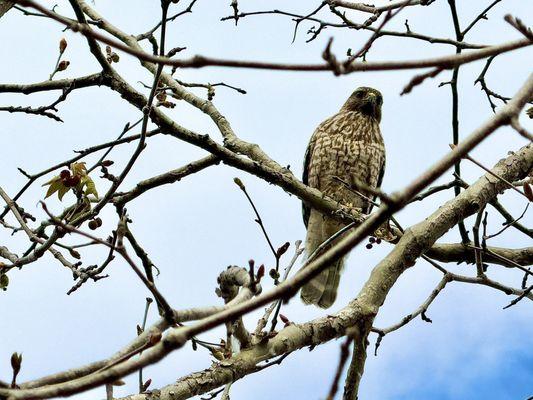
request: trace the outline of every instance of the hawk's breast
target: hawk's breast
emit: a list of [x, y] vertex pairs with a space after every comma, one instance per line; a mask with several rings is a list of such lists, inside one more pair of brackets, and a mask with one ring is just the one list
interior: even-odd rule
[[318, 189], [333, 198], [344, 203], [350, 203], [356, 207], [364, 207], [364, 201], [347, 188], [338, 178], [352, 185], [356, 180], [376, 188], [385, 160], [385, 149], [378, 122], [374, 119], [358, 112], [341, 112], [326, 120], [318, 127], [313, 136], [312, 141], [313, 142], [308, 167], [308, 177], [309, 185]]

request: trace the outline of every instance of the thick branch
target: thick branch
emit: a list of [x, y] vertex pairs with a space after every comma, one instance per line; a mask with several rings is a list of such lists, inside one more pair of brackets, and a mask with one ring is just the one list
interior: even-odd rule
[[0, 0], [0, 18], [11, 9], [14, 5], [15, 4], [14, 1], [4, 0]]
[[[503, 259], [507, 259], [523, 266], [528, 266], [533, 264], [533, 247], [529, 247], [518, 249], [513, 249], [488, 246], [483, 254], [483, 258], [485, 262], [502, 265], [508, 267], [513, 267], [514, 265], [507, 262]], [[475, 263], [475, 249], [462, 244], [461, 242], [456, 244], [434, 244], [426, 254], [429, 257], [442, 262], [454, 262], [459, 263], [464, 262], [471, 263]], [[501, 258], [491, 255], [491, 253], [497, 254]]]

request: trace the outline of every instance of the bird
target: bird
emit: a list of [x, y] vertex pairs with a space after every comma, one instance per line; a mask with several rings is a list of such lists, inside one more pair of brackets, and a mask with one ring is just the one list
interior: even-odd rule
[[[305, 153], [303, 173], [303, 183], [319, 190], [325, 195], [348, 207], [361, 209], [364, 214], [370, 213], [373, 204], [357, 194], [348, 185], [355, 186], [359, 183], [375, 188], [380, 188], [383, 179], [386, 158], [384, 142], [380, 130], [380, 124], [382, 113], [383, 96], [378, 90], [368, 87], [358, 87], [349, 97], [337, 113], [320, 123], [312, 135]], [[345, 256], [327, 267], [318, 275], [302, 287], [300, 297], [305, 304], [313, 304], [321, 308], [329, 308], [335, 301], [341, 273], [345, 262]], [[347, 224], [317, 210], [302, 202], [303, 219], [307, 230], [305, 245], [307, 258], [324, 242]]]

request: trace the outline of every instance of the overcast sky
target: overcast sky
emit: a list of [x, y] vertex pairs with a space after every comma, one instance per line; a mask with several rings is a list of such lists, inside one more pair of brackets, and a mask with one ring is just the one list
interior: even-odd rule
[[[218, 87], [214, 102], [241, 138], [259, 144], [271, 157], [300, 175], [303, 156], [309, 137], [320, 122], [336, 112], [356, 86], [373, 86], [384, 94], [382, 130], [387, 150], [387, 168], [382, 188], [389, 193], [402, 188], [447, 151], [452, 138], [450, 89], [437, 84], [450, 79], [450, 71], [424, 83], [407, 96], [398, 96], [415, 71], [358, 73], [336, 78], [329, 73], [298, 73], [209, 68], [178, 71], [179, 79], [191, 82], [223, 82], [246, 89], [246, 95]], [[418, 319], [383, 339], [377, 358], [369, 354], [360, 394], [360, 399], [525, 399], [533, 394], [533, 328], [530, 303], [524, 301], [507, 310], [501, 310], [513, 298], [484, 287], [454, 283], [445, 289], [428, 311], [432, 325]], [[261, 213], [275, 246], [305, 238], [299, 199], [248, 174], [221, 165], [213, 167], [173, 185], [152, 190], [128, 205], [132, 230], [161, 272], [157, 286], [175, 308], [221, 304], [214, 292], [217, 276], [228, 264], [245, 266], [250, 257], [271, 267], [273, 259], [246, 200], [231, 179], [241, 177]], [[10, 274], [9, 290], [0, 294], [0, 379], [10, 380], [9, 357], [14, 350], [25, 354], [19, 381], [28, 380], [107, 357], [134, 338], [148, 292], [122, 260], [116, 259], [108, 270], [110, 278], [87, 284], [70, 296], [65, 295], [73, 284], [71, 273], [47, 254], [42, 260]], [[1, 113], [0, 185], [12, 196], [26, 181], [15, 167], [34, 173], [72, 156], [72, 151], [114, 139], [126, 122], [139, 120], [141, 113], [106, 88], [89, 88], [74, 92], [58, 109], [64, 124], [42, 117]], [[266, 16], [245, 18], [238, 24], [218, 21], [232, 12], [228, 1], [198, 0], [193, 12], [169, 26], [167, 47], [187, 46], [184, 56], [198, 54], [228, 58], [289, 62], [318, 62], [328, 37], [335, 35], [333, 49], [341, 58], [348, 48], [357, 49], [368, 39], [368, 32], [327, 29], [313, 42], [305, 43], [310, 23], [301, 25], [295, 43], [291, 43], [294, 26], [288, 17]], [[0, 20], [0, 74], [2, 83], [28, 83], [46, 80], [55, 63], [60, 37], [69, 41], [65, 56], [72, 64], [56, 78], [79, 76], [99, 71], [83, 38], [46, 19], [26, 17], [14, 9]], [[337, 364], [340, 341], [334, 341], [311, 351], [303, 350], [289, 356], [283, 363], [237, 382], [232, 386], [232, 399], [321, 399], [326, 395]], [[385, 327], [398, 321], [424, 301], [441, 276], [421, 260], [401, 277], [376, 319], [375, 326]], [[179, 166], [205, 155], [202, 150], [166, 137], [154, 137], [121, 187], [125, 191], [140, 180]], [[96, 0], [95, 7], [116, 26], [131, 34], [148, 31], [159, 19], [159, 1]], [[479, 61], [460, 68], [460, 133], [463, 138], [493, 114], [483, 93], [473, 83], [485, 63]], [[383, 243], [369, 251], [362, 246], [353, 249], [341, 282], [338, 299], [329, 312], [336, 312], [355, 296], [376, 264], [393, 248]], [[528, 21], [529, 1], [505, 0], [490, 12], [490, 21], [481, 21], [465, 39], [471, 43], [496, 44], [521, 36], [502, 19], [509, 12]], [[413, 31], [451, 39], [454, 35], [446, 0], [437, 0], [429, 7], [411, 7], [390, 23], [388, 28], [403, 31], [406, 17]], [[527, 49], [496, 58], [486, 78], [491, 89], [512, 96], [529, 75], [533, 51]], [[188, 346], [145, 370], [145, 377], [153, 378], [152, 388], [159, 388], [188, 373], [209, 367], [212, 358], [204, 351], [193, 352]], [[367, 60], [415, 59], [453, 53], [455, 48], [408, 39], [384, 38], [373, 45]], [[500, 129], [473, 152], [473, 156], [488, 166], [527, 143], [510, 128]], [[186, 104], [167, 111], [178, 123], [219, 140], [220, 136], [210, 119]], [[453, 195], [447, 192], [408, 207], [397, 216], [405, 227], [420, 221]], [[278, 8], [307, 14], [318, 2], [240, 0], [242, 12]], [[151, 84], [151, 76], [132, 58], [123, 54], [116, 68], [139, 90], [144, 90], [138, 81]], [[25, 96], [0, 94], [0, 105], [39, 105], [51, 103], [59, 93], [48, 93]], [[326, 313], [293, 299], [283, 312], [293, 322], [303, 322]], [[46, 176], [24, 195], [19, 204], [39, 218], [45, 217], [36, 202], [44, 197]], [[509, 229], [488, 244], [517, 248], [531, 245], [527, 237]], [[458, 2], [462, 26], [466, 26], [489, 1]], [[27, 242], [21, 231], [12, 238], [7, 230], [0, 230], [0, 243], [21, 254]], [[490, 276], [519, 287], [521, 274], [493, 265]], [[116, 163], [111, 172], [118, 172], [135, 147], [122, 145], [109, 156]], [[506, 193], [502, 200], [517, 217], [526, 205], [517, 193]], [[113, 207], [102, 212], [104, 226], [95, 232], [104, 237], [117, 225]], [[103, 261], [107, 250], [98, 248], [82, 251], [86, 266]], [[116, 389], [116, 396], [134, 393], [137, 387], [137, 375], [126, 378], [127, 385]], [[478, 167], [463, 163], [464, 179], [471, 183], [483, 173]], [[489, 232], [499, 230], [502, 219], [490, 208]], [[52, 197], [46, 202], [56, 212], [74, 199], [66, 195], [63, 203]], [[104, 399], [103, 387], [75, 397], [82, 399]], [[252, 330], [261, 314], [261, 309], [244, 319]], [[72, 15], [67, 1], [58, 1], [57, 12]], [[202, 337], [216, 341], [225, 335], [220, 328]], [[474, 273], [472, 265], [448, 266], [464, 274]], [[456, 228], [445, 235], [441, 242], [458, 242]], [[97, 181], [100, 192], [105, 192], [106, 182]], [[532, 226], [531, 211], [522, 222]], [[362, 21], [366, 16], [351, 13], [352, 19]], [[439, 182], [452, 180], [450, 171]], [[523, 119], [523, 124], [531, 130], [532, 122]], [[370, 354], [376, 337], [370, 335]], [[293, 254], [291, 245], [284, 262]], [[150, 322], [158, 317], [152, 309]]]

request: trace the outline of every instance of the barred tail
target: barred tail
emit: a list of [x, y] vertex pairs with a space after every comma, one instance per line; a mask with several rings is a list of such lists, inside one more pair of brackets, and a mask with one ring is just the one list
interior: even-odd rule
[[333, 304], [336, 299], [340, 278], [344, 263], [344, 259], [340, 259], [332, 265], [327, 268], [309, 282], [303, 286], [300, 294], [302, 301], [306, 304], [313, 304], [323, 308], [328, 308]]
[[[344, 257], [326, 268], [320, 274], [304, 285], [301, 291], [301, 298], [304, 303], [317, 305], [322, 308], [328, 308], [333, 304], [336, 298], [340, 277], [344, 264]], [[311, 210], [307, 227], [306, 248], [306, 253], [309, 256], [326, 240], [345, 225], [331, 218], [327, 217], [315, 210]]]

